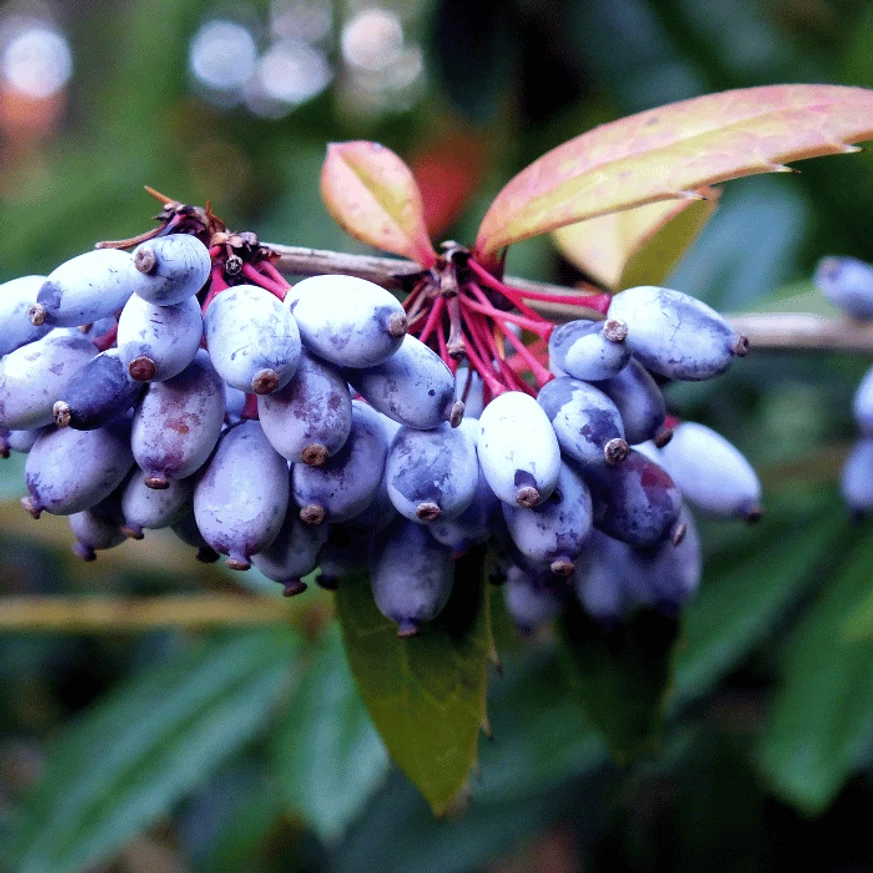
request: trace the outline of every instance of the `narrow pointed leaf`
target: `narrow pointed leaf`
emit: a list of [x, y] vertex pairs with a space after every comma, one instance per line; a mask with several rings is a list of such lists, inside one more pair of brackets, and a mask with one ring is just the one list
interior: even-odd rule
[[847, 638], [845, 625], [867, 595], [873, 570], [873, 549], [868, 539], [858, 536], [858, 544], [841, 570], [827, 578], [818, 599], [807, 611], [788, 652], [782, 680], [761, 739], [760, 760], [763, 771], [776, 792], [807, 815], [818, 815], [827, 809], [849, 778], [868, 763], [873, 722], [872, 641]]
[[422, 625], [416, 637], [397, 638], [395, 624], [381, 615], [374, 603], [368, 579], [361, 574], [343, 580], [336, 597], [337, 611], [347, 654], [360, 694], [391, 756], [423, 794], [437, 815], [444, 813], [464, 789], [477, 758], [479, 728], [485, 723], [487, 662], [493, 649], [486, 588], [480, 558], [458, 560], [453, 594], [439, 619]]
[[651, 611], [641, 612], [610, 630], [605, 630], [575, 605], [571, 605], [562, 621], [560, 655], [568, 674], [568, 683], [572, 688], [587, 720], [600, 734], [616, 760], [623, 762], [644, 751], [653, 749], [658, 741], [662, 725], [665, 699], [671, 683], [673, 654], [679, 631], [679, 621]]
[[321, 191], [324, 202], [333, 219], [349, 234], [365, 244], [412, 259], [427, 267], [434, 265], [436, 255], [428, 236], [421, 193], [409, 168], [395, 153], [377, 143], [365, 141], [329, 144], [321, 176]]
[[742, 558], [732, 550], [718, 561], [708, 561], [703, 586], [684, 611], [684, 636], [676, 656], [675, 701], [684, 703], [709, 691], [753, 649], [764, 641], [816, 578], [817, 563], [833, 544], [846, 534], [841, 508], [836, 501], [830, 499], [817, 504], [816, 526], [803, 527], [800, 513], [793, 516], [777, 510], [765, 517], [759, 539], [752, 543], [747, 535], [744, 541]]
[[720, 189], [704, 188], [699, 193], [707, 199], [663, 201], [605, 215], [560, 228], [552, 235], [563, 256], [599, 284], [613, 291], [640, 285], [661, 285], [684, 253], [695, 240], [717, 207]]
[[777, 85], [721, 92], [659, 107], [596, 128], [552, 150], [519, 173], [499, 193], [483, 219], [475, 247], [481, 257], [492, 256], [506, 245], [593, 217], [657, 201], [696, 196], [694, 192], [704, 186], [752, 174], [785, 171], [785, 162], [855, 150], [849, 144], [873, 138], [873, 90], [827, 85]]
[[307, 823], [326, 841], [334, 840], [343, 832], [387, 773], [388, 761], [384, 747], [360, 698], [343, 651], [338, 627], [333, 623], [321, 637], [312, 661], [306, 666], [286, 715], [274, 733], [271, 746], [273, 776], [290, 810], [302, 814]]
[[293, 636], [285, 630], [227, 634], [182, 652], [137, 676], [91, 710], [50, 749], [44, 775], [32, 793], [26, 798], [11, 824], [4, 869], [72, 873], [106, 858], [184, 797], [262, 727], [283, 687], [298, 647]]

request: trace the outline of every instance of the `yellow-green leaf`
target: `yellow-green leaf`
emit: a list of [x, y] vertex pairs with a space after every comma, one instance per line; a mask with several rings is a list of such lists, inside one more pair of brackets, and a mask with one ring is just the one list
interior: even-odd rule
[[554, 230], [553, 238], [564, 257], [603, 287], [615, 291], [639, 285], [660, 285], [694, 241], [717, 207], [720, 189], [704, 188], [699, 193], [707, 199], [693, 200], [689, 199], [658, 202], [609, 214]]
[[464, 789], [477, 758], [478, 734], [485, 721], [487, 663], [493, 649], [486, 586], [480, 558], [458, 560], [453, 594], [438, 620], [422, 625], [416, 637], [398, 638], [396, 624], [382, 616], [375, 606], [367, 577], [359, 575], [343, 579], [336, 596], [337, 612], [349, 661], [363, 700], [391, 756], [423, 794], [437, 815], [444, 813]]
[[873, 138], [873, 91], [861, 88], [823, 85], [778, 85], [728, 91], [670, 104], [602, 125], [552, 150], [515, 176], [499, 193], [484, 218], [477, 237], [476, 251], [485, 258], [512, 243], [600, 215], [663, 200], [698, 197], [694, 192], [703, 186], [758, 173], [786, 171], [785, 162], [854, 151], [850, 144]]
[[365, 244], [415, 260], [425, 267], [431, 267], [437, 258], [428, 236], [421, 194], [409, 168], [394, 152], [377, 143], [365, 141], [329, 144], [321, 175], [321, 191], [324, 202], [333, 219], [349, 234]]

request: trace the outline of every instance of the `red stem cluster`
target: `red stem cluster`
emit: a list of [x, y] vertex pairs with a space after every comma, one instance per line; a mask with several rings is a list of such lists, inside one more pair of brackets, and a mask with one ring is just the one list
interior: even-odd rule
[[[452, 274], [452, 282], [443, 281], [439, 268], [428, 272], [413, 288], [404, 301], [411, 333], [435, 349], [455, 373], [460, 360], [465, 358], [484, 383], [486, 401], [506, 391], [522, 391], [535, 396], [539, 389], [554, 377], [547, 368], [548, 342], [554, 324], [527, 305], [524, 298], [553, 303], [579, 305], [604, 313], [610, 301], [609, 294], [560, 295], [543, 292], [527, 292], [503, 282], [469, 256], [457, 262], [449, 260], [444, 269]], [[537, 337], [531, 344], [516, 332], [518, 328]], [[461, 281], [454, 281], [459, 272]]]

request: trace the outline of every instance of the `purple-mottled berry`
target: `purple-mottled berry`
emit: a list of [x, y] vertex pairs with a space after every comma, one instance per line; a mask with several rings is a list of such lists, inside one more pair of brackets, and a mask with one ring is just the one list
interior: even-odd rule
[[400, 517], [375, 537], [370, 559], [370, 575], [373, 594], [378, 608], [383, 615], [397, 624], [397, 634], [402, 637], [416, 635], [420, 624], [434, 620], [445, 607], [451, 593], [454, 573], [453, 563], [448, 550], [433, 539], [425, 527]]
[[746, 354], [747, 341], [730, 326], [725, 319], [709, 306], [691, 296], [675, 290], [653, 286], [639, 286], [622, 291], [613, 297], [607, 314], [609, 319], [617, 319], [626, 323], [628, 330], [627, 342], [636, 358], [648, 369], [668, 378], [693, 381], [710, 379], [724, 372], [738, 355]]
[[455, 402], [455, 380], [449, 368], [435, 352], [415, 338], [407, 334], [396, 352], [381, 364], [366, 368], [345, 370], [345, 376], [358, 393], [380, 412], [403, 425], [424, 430], [430, 429], [450, 419]]
[[287, 385], [276, 392], [258, 397], [259, 419], [267, 437], [278, 452], [292, 462], [319, 466], [341, 449], [350, 432], [352, 419], [352, 401], [347, 382], [335, 367], [303, 351], [293, 378]]
[[199, 350], [192, 363], [180, 374], [164, 382], [149, 384], [134, 414], [131, 446], [137, 463], [148, 475], [147, 484], [151, 487], [167, 487], [169, 479], [184, 479], [196, 472], [206, 461], [216, 444], [224, 422], [225, 404], [224, 387], [205, 350]]
[[390, 499], [399, 513], [410, 520], [425, 523], [458, 517], [470, 504], [474, 496], [479, 473], [475, 443], [465, 428], [452, 428], [447, 422], [427, 431], [403, 427], [394, 437], [387, 456], [385, 474]]
[[588, 484], [591, 492], [595, 527], [610, 536], [637, 547], [647, 547], [660, 543], [672, 535], [681, 509], [681, 496], [678, 489], [664, 469], [639, 452], [632, 449], [624, 463], [617, 465], [591, 465], [577, 468]]
[[512, 505], [535, 506], [548, 498], [556, 486], [560, 465], [560, 448], [554, 431], [546, 414], [533, 398], [521, 392], [513, 391], [499, 395], [488, 404], [479, 419], [480, 434], [477, 446], [479, 463], [490, 486], [498, 498]]
[[406, 316], [400, 301], [382, 287], [364, 279], [339, 275], [322, 275], [305, 278], [289, 291], [285, 302], [298, 324], [304, 345], [320, 357], [342, 367], [362, 368], [377, 366], [393, 355], [401, 345], [407, 329]]
[[265, 549], [276, 537], [283, 523], [289, 500], [289, 481], [287, 463], [270, 445], [257, 421], [247, 420], [228, 428], [222, 435], [216, 448], [194, 490], [194, 515], [200, 532], [212, 548], [227, 557], [226, 563], [231, 569], [244, 570], [249, 569], [251, 556]]

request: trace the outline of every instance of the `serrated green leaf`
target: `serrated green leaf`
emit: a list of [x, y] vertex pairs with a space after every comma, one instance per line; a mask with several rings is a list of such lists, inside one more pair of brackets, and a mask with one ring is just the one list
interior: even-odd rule
[[321, 637], [313, 660], [306, 666], [286, 715], [276, 729], [271, 747], [272, 772], [286, 803], [292, 811], [300, 813], [311, 827], [324, 839], [330, 841], [340, 835], [387, 772], [388, 758], [384, 747], [360, 698], [348, 665], [338, 627], [332, 624]]
[[596, 128], [552, 150], [516, 175], [498, 194], [482, 221], [474, 249], [486, 259], [512, 243], [601, 215], [663, 200], [698, 196], [694, 193], [703, 186], [758, 173], [785, 171], [785, 162], [855, 150], [849, 144], [873, 138], [873, 90], [825, 85], [776, 85], [711, 94], [655, 108]]
[[108, 856], [173, 805], [256, 733], [266, 720], [282, 687], [298, 645], [288, 631], [258, 631], [223, 636], [193, 646], [138, 676], [106, 698], [80, 720], [50, 750], [45, 771], [34, 792], [26, 798], [13, 823], [7, 859], [10, 866], [21, 873], [71, 873]]
[[795, 530], [795, 535], [786, 534], [784, 515], [776, 515], [771, 523], [765, 516], [757, 546], [750, 546], [747, 555], [739, 563], [733, 556], [722, 573], [713, 573], [711, 567], [705, 568], [703, 586], [684, 612], [684, 631], [675, 662], [675, 697], [682, 702], [706, 692], [744, 657], [749, 650], [763, 641], [770, 630], [809, 583], [811, 570], [816, 560], [844, 529], [842, 513], [834, 501], [821, 504], [814, 523]]
[[347, 655], [362, 698], [392, 758], [421, 791], [437, 815], [444, 813], [465, 787], [477, 757], [479, 731], [485, 720], [487, 663], [493, 649], [486, 587], [483, 576], [481, 555], [457, 560], [454, 590], [446, 608], [437, 620], [423, 625], [416, 637], [398, 638], [395, 624], [381, 615], [375, 605], [367, 577], [359, 575], [345, 579], [336, 595], [337, 610]]
[[834, 576], [824, 578], [820, 596], [808, 610], [787, 651], [782, 679], [761, 739], [760, 752], [761, 767], [776, 792], [807, 815], [816, 815], [827, 809], [849, 777], [866, 761], [873, 736], [873, 642], [848, 640], [843, 631], [847, 619], [868, 594], [873, 578], [873, 551], [868, 524], [865, 537], [855, 538], [858, 544], [843, 567]]
[[721, 190], [709, 188], [700, 192], [707, 199], [659, 202], [602, 216], [560, 228], [554, 232], [553, 237], [561, 253], [573, 264], [604, 287], [616, 291], [640, 285], [660, 285], [694, 241], [717, 207]]
[[659, 737], [663, 716], [663, 703], [670, 684], [672, 654], [679, 630], [679, 621], [651, 611], [639, 612], [608, 631], [590, 618], [578, 607], [571, 605], [561, 624], [561, 655], [572, 687], [588, 721], [600, 734], [616, 759], [622, 762], [655, 745]]

